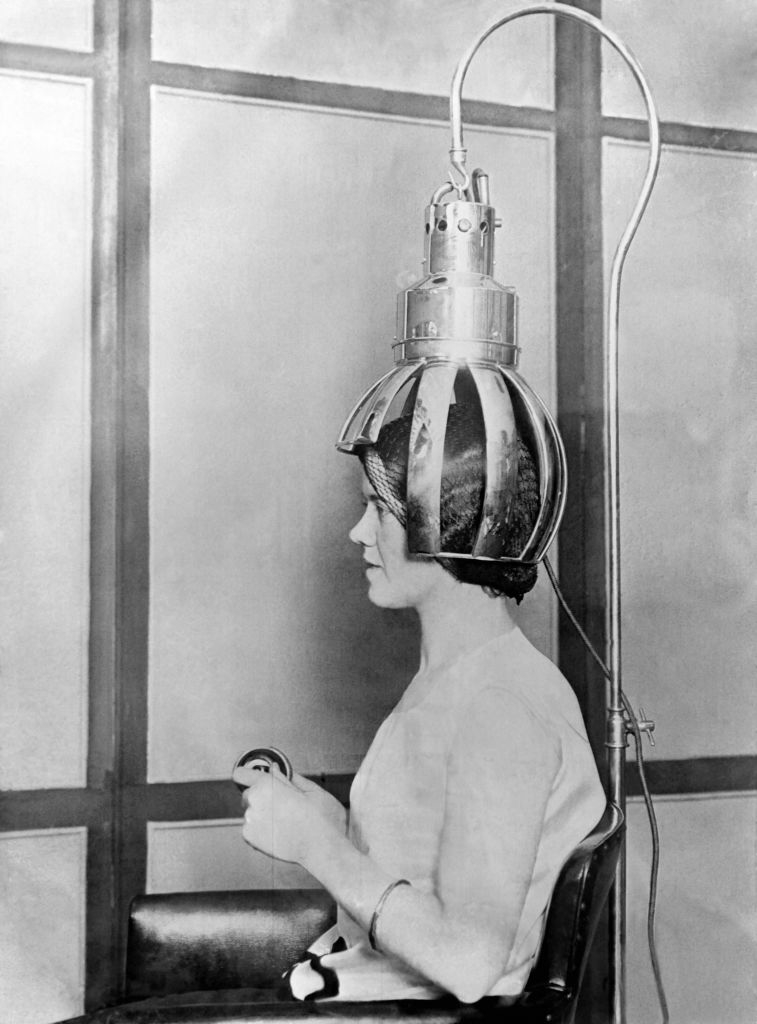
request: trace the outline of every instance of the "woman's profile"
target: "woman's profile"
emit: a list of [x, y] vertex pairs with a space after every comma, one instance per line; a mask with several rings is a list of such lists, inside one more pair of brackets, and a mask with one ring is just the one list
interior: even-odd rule
[[[332, 894], [338, 905], [337, 922], [287, 974], [293, 998], [360, 1000], [434, 998], [449, 993], [466, 1003], [491, 995], [515, 998], [521, 992], [536, 955], [552, 888], [567, 856], [599, 820], [606, 803], [575, 695], [560, 671], [530, 644], [513, 620], [509, 606], [534, 587], [536, 566], [408, 554], [406, 492], [411, 415], [385, 423], [375, 444], [361, 447], [363, 513], [349, 537], [361, 549], [369, 599], [380, 608], [413, 608], [420, 619], [420, 665], [399, 703], [379, 728], [351, 789], [349, 819], [340, 803], [308, 779], [236, 769], [235, 779], [245, 786], [245, 841], [271, 856], [301, 864]], [[440, 525], [444, 552], [469, 551], [483, 501], [484, 435], [480, 409], [460, 402], [449, 407], [441, 486]], [[538, 515], [539, 497], [533, 460], [525, 444], [518, 440], [518, 476], [514, 502], [504, 526], [513, 553], [521, 549]]]

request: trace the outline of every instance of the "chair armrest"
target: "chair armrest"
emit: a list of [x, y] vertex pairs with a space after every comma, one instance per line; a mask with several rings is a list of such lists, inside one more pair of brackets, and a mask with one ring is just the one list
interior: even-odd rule
[[335, 921], [335, 903], [324, 890], [249, 890], [215, 892], [158, 894], [137, 897], [131, 904], [128, 933], [125, 978], [125, 998], [131, 1000], [178, 993], [215, 990], [277, 987], [283, 974], [311, 943]]
[[435, 1001], [343, 1002], [292, 1002], [262, 1003], [258, 1001], [260, 993], [248, 990], [234, 992], [196, 993], [147, 1000], [103, 1009], [88, 1015], [65, 1021], [59, 1024], [297, 1024], [406, 1024], [545, 1024], [545, 1017], [509, 1016], [517, 1007], [505, 1007], [497, 1000], [488, 999], [473, 1005], [461, 1005], [451, 998]]

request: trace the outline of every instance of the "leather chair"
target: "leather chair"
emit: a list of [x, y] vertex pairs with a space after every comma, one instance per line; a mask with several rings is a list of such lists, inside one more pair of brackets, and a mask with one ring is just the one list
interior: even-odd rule
[[334, 919], [335, 907], [327, 893], [317, 890], [237, 891], [140, 896], [133, 901], [130, 914], [125, 981], [126, 1002], [70, 1021], [66, 1024], [255, 1024], [260, 1021], [280, 1022], [311, 1017], [342, 1018], [360, 1024], [394, 1021], [398, 1024], [495, 1024], [572, 1024], [591, 943], [615, 873], [624, 829], [623, 814], [610, 804], [595, 830], [579, 845], [562, 868], [550, 905], [542, 946], [525, 989], [515, 1005], [503, 1005], [497, 998], [486, 998], [473, 1005], [462, 1005], [451, 997], [437, 1001], [402, 1001], [374, 1003], [276, 1002], [270, 999], [284, 972]]

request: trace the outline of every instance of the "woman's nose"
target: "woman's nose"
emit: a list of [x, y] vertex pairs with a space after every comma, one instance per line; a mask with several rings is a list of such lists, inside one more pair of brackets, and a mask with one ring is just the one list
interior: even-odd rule
[[370, 546], [372, 538], [372, 533], [370, 517], [371, 510], [370, 506], [367, 506], [362, 516], [349, 533], [349, 538], [353, 543], [364, 546]]

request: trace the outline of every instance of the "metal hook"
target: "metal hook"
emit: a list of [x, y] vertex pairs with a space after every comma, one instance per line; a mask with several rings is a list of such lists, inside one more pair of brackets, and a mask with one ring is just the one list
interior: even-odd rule
[[[449, 180], [452, 186], [458, 193], [460, 200], [464, 198], [470, 187], [470, 177], [465, 166], [467, 153], [467, 150], [463, 148], [450, 149], [450, 165]], [[454, 177], [453, 171], [457, 171], [462, 177], [462, 182], [457, 182]]]

